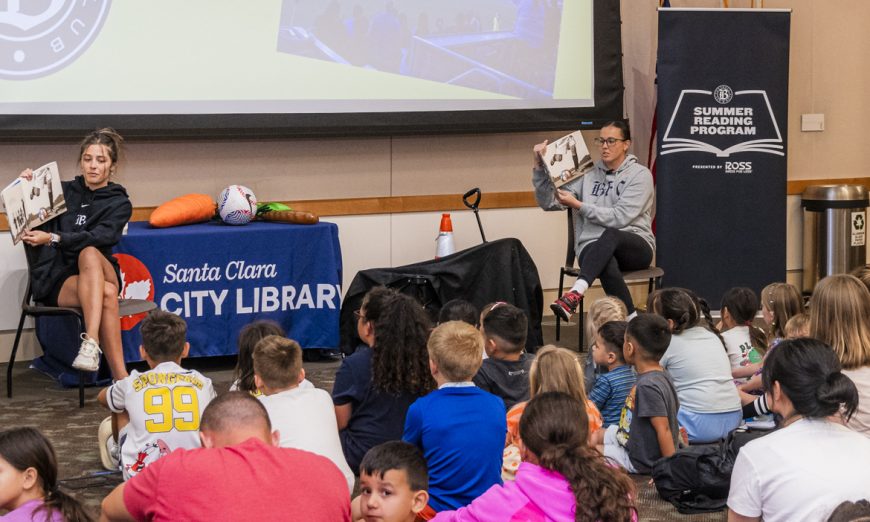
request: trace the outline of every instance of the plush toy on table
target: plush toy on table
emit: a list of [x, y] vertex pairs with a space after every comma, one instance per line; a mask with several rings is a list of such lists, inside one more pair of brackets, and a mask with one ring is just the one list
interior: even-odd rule
[[316, 224], [319, 220], [318, 216], [312, 212], [302, 211], [295, 211], [290, 207], [285, 204], [276, 202], [270, 203], [263, 203], [259, 205], [257, 212], [257, 219], [265, 221], [280, 222], [299, 224]]
[[160, 228], [191, 224], [220, 219], [225, 223], [232, 225], [243, 225], [255, 220], [301, 224], [317, 224], [320, 218], [312, 212], [296, 211], [285, 204], [277, 202], [257, 203], [256, 197], [249, 188], [239, 185], [230, 185], [221, 192], [217, 202], [206, 194], [189, 194], [175, 198], [162, 204], [153, 211], [149, 219], [150, 225]]
[[250, 189], [241, 185], [230, 185], [222, 191], [218, 199], [218, 211], [221, 218], [225, 223], [232, 225], [243, 225], [252, 221], [257, 213], [257, 201], [256, 197]]

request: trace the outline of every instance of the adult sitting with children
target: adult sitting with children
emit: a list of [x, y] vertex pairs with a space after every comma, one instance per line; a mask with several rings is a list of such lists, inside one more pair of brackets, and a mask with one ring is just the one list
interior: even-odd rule
[[728, 497], [729, 521], [766, 521], [824, 520], [842, 501], [866, 499], [870, 493], [870, 440], [842, 425], [839, 421], [840, 413], [848, 421], [859, 405], [858, 393], [854, 383], [844, 374], [837, 356], [830, 346], [816, 339], [802, 338], [782, 341], [766, 360], [763, 370], [764, 387], [768, 390], [770, 408], [782, 418], [780, 429], [745, 445], [738, 454], [731, 477], [731, 489]]
[[622, 272], [649, 268], [655, 249], [655, 240], [652, 230], [654, 212], [654, 189], [652, 176], [649, 170], [638, 163], [637, 158], [628, 152], [631, 142], [630, 129], [623, 120], [605, 123], [594, 140], [601, 150], [601, 158], [594, 163], [594, 168], [579, 178], [557, 189], [550, 180], [543, 158], [547, 145], [546, 141], [534, 146], [533, 184], [538, 205], [548, 211], [572, 208], [575, 246], [580, 275], [570, 290], [557, 299], [550, 307], [557, 316], [566, 321], [575, 313], [580, 302], [590, 285], [599, 277], [605, 293], [617, 297], [624, 302], [630, 315], [636, 311]]
[[118, 486], [102, 501], [102, 519], [111, 521], [136, 520], [297, 520], [331, 522], [350, 521], [350, 495], [345, 478], [336, 466], [325, 457], [301, 450], [276, 446], [281, 434], [273, 432], [267, 411], [257, 399], [244, 392], [229, 392], [215, 398], [203, 413], [200, 428], [202, 448], [191, 450], [179, 449], [158, 460], [127, 482]]
[[[117, 169], [123, 138], [112, 129], [104, 128], [88, 134], [81, 143], [78, 161], [81, 174], [71, 181], [61, 182], [66, 209], [63, 214], [34, 229], [24, 233], [22, 240], [31, 247], [37, 247], [30, 275], [33, 300], [44, 305], [82, 308], [84, 328], [78, 353], [71, 365], [78, 370], [93, 372], [99, 370], [100, 354], [104, 352], [113, 379], [120, 380], [127, 376], [122, 345], [118, 298], [121, 288], [121, 276], [118, 263], [112, 255], [112, 247], [117, 244], [132, 213], [132, 205], [124, 187], [111, 181]], [[27, 168], [20, 176], [31, 180], [33, 172]]]

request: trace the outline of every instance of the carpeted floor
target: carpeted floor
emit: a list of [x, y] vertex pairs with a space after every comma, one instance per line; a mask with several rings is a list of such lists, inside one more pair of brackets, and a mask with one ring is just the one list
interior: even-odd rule
[[[25, 362], [13, 368], [14, 398], [0, 397], [0, 427], [34, 426], [42, 430], [54, 445], [58, 454], [61, 482], [62, 486], [83, 502], [97, 517], [101, 499], [121, 481], [120, 472], [108, 472], [102, 469], [96, 437], [98, 424], [108, 413], [96, 403], [97, 388], [86, 389], [86, 403], [84, 408], [77, 408], [77, 389], [61, 389], [54, 381], [28, 368]], [[681, 515], [668, 503], [659, 498], [648, 477], [638, 476], [634, 480], [637, 486], [640, 520], [647, 521], [684, 520], [688, 522], [724, 521], [727, 517], [724, 512], [701, 515]], [[212, 379], [219, 393], [228, 389], [234, 362], [230, 357], [204, 360], [195, 360], [184, 365], [198, 369]], [[339, 361], [305, 362], [306, 377], [318, 387], [331, 391]], [[577, 327], [570, 326], [562, 330], [562, 340], [556, 344], [577, 348]], [[555, 336], [553, 325], [544, 323], [544, 335], [546, 342], [554, 342]], [[5, 365], [0, 365], [0, 375], [5, 375]]]

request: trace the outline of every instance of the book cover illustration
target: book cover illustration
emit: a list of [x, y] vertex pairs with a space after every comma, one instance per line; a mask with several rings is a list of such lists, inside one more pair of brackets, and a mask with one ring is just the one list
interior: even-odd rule
[[31, 180], [18, 177], [0, 193], [3, 202], [14, 244], [18, 244], [24, 233], [50, 220], [66, 211], [66, 206], [63, 194], [59, 172], [56, 162], [52, 162], [34, 170]]
[[558, 188], [582, 176], [593, 168], [593, 162], [583, 137], [581, 131], [576, 131], [549, 144], [542, 157], [550, 178], [554, 185]]

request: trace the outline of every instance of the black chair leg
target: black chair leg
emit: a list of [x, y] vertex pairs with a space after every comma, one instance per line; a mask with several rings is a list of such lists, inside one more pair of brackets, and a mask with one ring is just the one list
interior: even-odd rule
[[579, 304], [578, 311], [578, 352], [583, 352], [584, 347], [585, 343], [585, 319], [584, 302], [582, 299]]
[[[560, 268], [559, 291], [558, 296], [561, 296], [563, 292], [565, 272], [564, 268]], [[559, 316], [555, 314], [556, 322], [555, 324], [556, 332], [555, 340], [558, 341], [560, 340], [560, 325], [561, 321]]]
[[26, 317], [26, 313], [22, 312], [13, 345], [7, 369], [7, 397], [12, 398], [12, 377], [13, 367], [23, 328]]
[[84, 392], [85, 376], [85, 372], [79, 370], [79, 407], [82, 408], [84, 407]]

